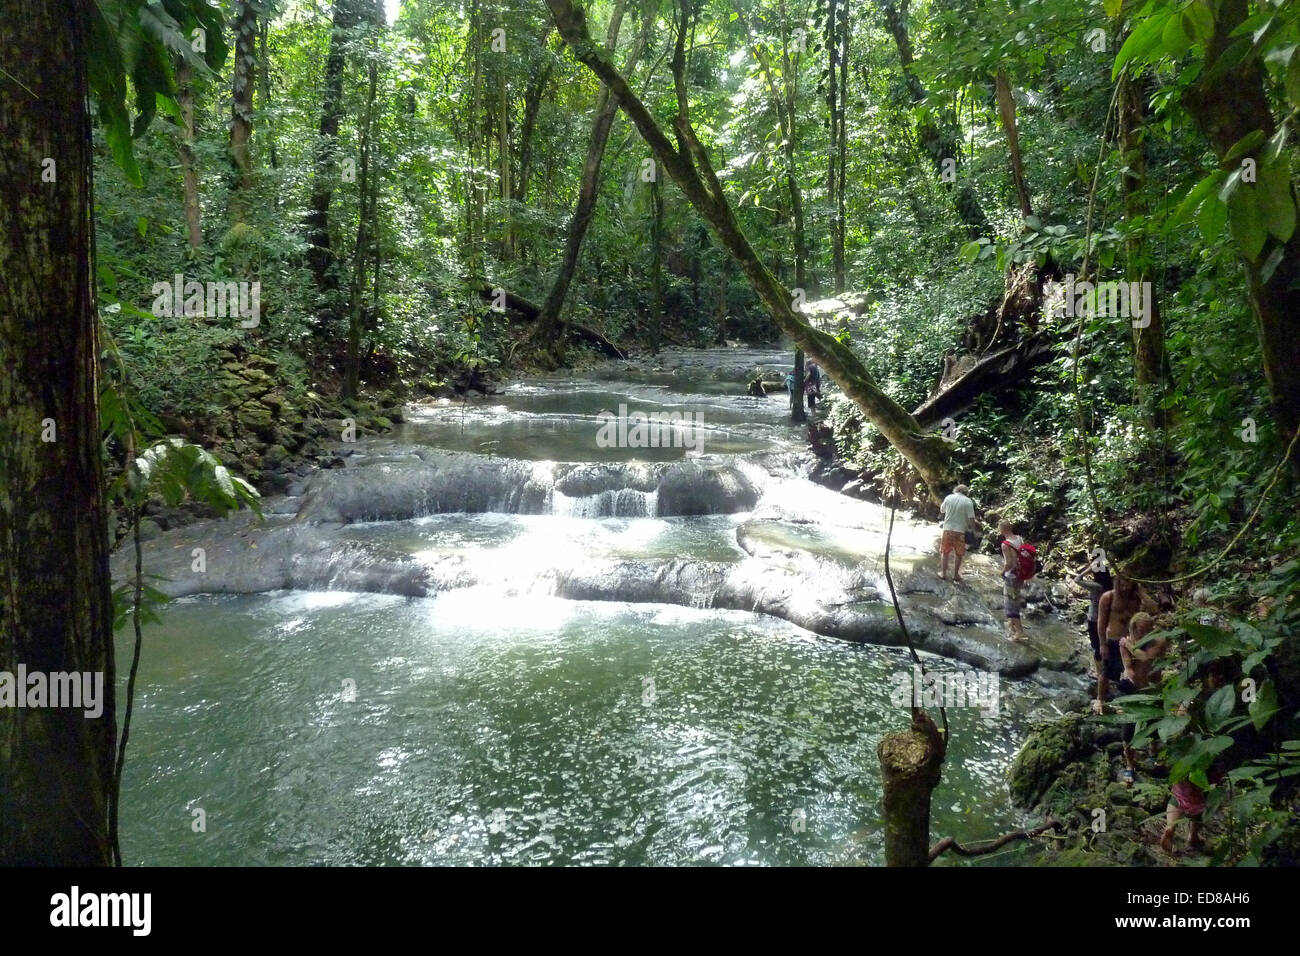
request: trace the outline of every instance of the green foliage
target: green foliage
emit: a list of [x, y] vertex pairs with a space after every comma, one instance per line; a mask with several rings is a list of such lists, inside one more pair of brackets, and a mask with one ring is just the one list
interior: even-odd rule
[[[104, 133], [115, 159], [131, 183], [142, 185], [132, 141], [147, 129], [158, 108], [177, 116], [172, 57], [181, 59], [197, 72], [206, 74], [224, 62], [226, 49], [221, 11], [203, 0], [98, 0], [85, 6], [90, 24], [87, 57], [89, 86]], [[128, 81], [135, 94], [135, 120], [127, 105]], [[201, 36], [205, 50], [201, 55], [193, 49]]]

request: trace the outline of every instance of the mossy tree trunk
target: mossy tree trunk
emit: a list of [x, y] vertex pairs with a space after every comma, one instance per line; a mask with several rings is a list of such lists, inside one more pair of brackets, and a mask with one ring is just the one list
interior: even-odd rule
[[87, 107], [87, 0], [0, 0], [0, 59], [14, 75], [0, 80], [0, 125], [5, 131], [5, 162], [0, 165], [0, 236], [0, 390], [0, 671], [102, 673], [102, 714], [91, 719], [78, 708], [0, 706], [0, 865], [107, 865], [112, 861], [108, 816], [115, 752], [114, 664], [105, 490], [101, 459], [96, 358], [99, 349], [92, 268], [92, 144]]
[[911, 727], [905, 731], [888, 734], [878, 743], [878, 755], [882, 770], [886, 865], [893, 867], [924, 867], [929, 865], [930, 815], [932, 792], [940, 781], [946, 745], [934, 722], [924, 710], [914, 707]]

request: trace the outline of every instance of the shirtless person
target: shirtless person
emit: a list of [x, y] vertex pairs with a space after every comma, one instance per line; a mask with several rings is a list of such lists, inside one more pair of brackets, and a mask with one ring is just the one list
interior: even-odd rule
[[1098, 625], [1100, 657], [1096, 699], [1093, 704], [1093, 712], [1102, 713], [1110, 682], [1119, 680], [1123, 672], [1123, 664], [1120, 654], [1120, 640], [1129, 634], [1131, 620], [1138, 611], [1156, 612], [1157, 606], [1138, 583], [1117, 573], [1114, 577], [1114, 588], [1101, 596], [1098, 607]]
[[[1129, 627], [1130, 634], [1121, 639], [1119, 643], [1120, 656], [1123, 663], [1123, 675], [1117, 684], [1123, 694], [1132, 694], [1147, 688], [1159, 675], [1154, 669], [1155, 662], [1169, 651], [1170, 643], [1167, 638], [1161, 637], [1142, 645], [1155, 626], [1155, 620], [1148, 612], [1140, 611], [1132, 616]], [[1123, 753], [1126, 769], [1122, 775], [1125, 782], [1134, 783], [1136, 770], [1136, 755], [1129, 745], [1135, 735], [1136, 724], [1126, 724], [1123, 736]]]

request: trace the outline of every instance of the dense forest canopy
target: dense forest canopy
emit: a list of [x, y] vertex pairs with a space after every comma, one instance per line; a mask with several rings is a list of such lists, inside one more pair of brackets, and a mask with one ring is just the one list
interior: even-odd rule
[[[958, 479], [1011, 520], [1054, 543], [1058, 571], [1101, 553], [1185, 607], [1211, 605], [1237, 623], [1213, 638], [1194, 614], [1186, 626], [1207, 655], [1238, 657], [1264, 696], [1176, 748], [1183, 774], [1202, 783], [1228, 732], [1249, 725], [1281, 754], [1299, 700], [1300, 528], [1293, 502], [1300, 470], [1300, 243], [1294, 173], [1300, 89], [1300, 4], [1286, 0], [798, 0], [382, 0], [105, 0], [49, 4], [78, 28], [18, 33], [41, 3], [0, 2], [0, 120], [16, 137], [7, 148], [0, 301], [5, 428], [34, 435], [54, 413], [18, 367], [57, 367], [80, 425], [60, 424], [83, 454], [60, 464], [0, 451], [4, 482], [27, 489], [4, 499], [6, 528], [18, 526], [55, 467], [95, 506], [7, 537], [0, 614], [18, 615], [0, 661], [40, 638], [34, 616], [20, 614], [23, 552], [53, 528], [70, 543], [44, 607], [78, 607], [77, 653], [109, 657], [107, 559], [99, 543], [73, 559], [76, 541], [124, 541], [154, 495], [175, 504], [187, 490], [222, 511], [283, 488], [280, 462], [323, 454], [327, 419], [381, 432], [399, 402], [487, 387], [494, 380], [668, 348], [788, 342], [803, 359], [815, 360], [840, 390], [812, 435], [885, 497], [928, 513]], [[34, 45], [40, 63], [76, 63], [68, 90], [27, 89], [17, 65]], [[63, 236], [61, 257], [11, 238], [77, 222], [92, 197], [91, 228]], [[24, 314], [88, 314], [66, 341], [40, 341]], [[108, 790], [117, 738], [81, 741]], [[86, 192], [34, 212], [45, 187], [79, 182]], [[60, 129], [32, 104], [42, 93], [66, 116]], [[82, 284], [57, 302], [44, 292], [72, 275]], [[104, 842], [68, 847], [69, 859], [106, 853]], [[1170, 714], [1186, 703], [1181, 683], [1164, 698]]]

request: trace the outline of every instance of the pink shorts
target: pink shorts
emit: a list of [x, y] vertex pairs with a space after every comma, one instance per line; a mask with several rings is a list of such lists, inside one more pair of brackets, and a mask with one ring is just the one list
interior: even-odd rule
[[1201, 789], [1189, 781], [1184, 780], [1172, 785], [1172, 800], [1183, 813], [1191, 818], [1202, 814], [1206, 806], [1205, 795]]

